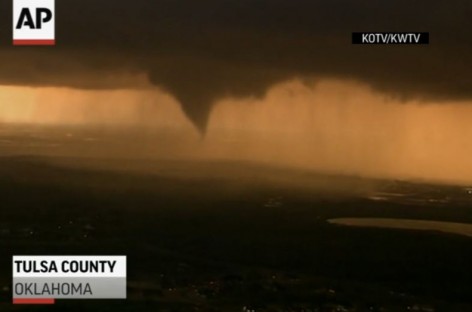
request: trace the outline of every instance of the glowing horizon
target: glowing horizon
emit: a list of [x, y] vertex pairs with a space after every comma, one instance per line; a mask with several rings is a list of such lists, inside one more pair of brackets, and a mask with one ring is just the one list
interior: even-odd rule
[[404, 102], [373, 90], [366, 85], [352, 81], [322, 80], [310, 86], [293, 80], [276, 85], [269, 89], [263, 98], [222, 99], [215, 105], [211, 114], [206, 135], [202, 141], [174, 98], [159, 90], [129, 90], [99, 91], [50, 88], [0, 87], [0, 121], [7, 123], [30, 123], [42, 125], [59, 125], [70, 124], [78, 126], [94, 125], [135, 127], [140, 126], [155, 128], [164, 127], [184, 131], [194, 144], [186, 152], [200, 157], [258, 161], [322, 171], [376, 177], [425, 179], [430, 180], [472, 182], [472, 165], [469, 160], [472, 152], [468, 139], [472, 134], [472, 102], [429, 102], [412, 100]]

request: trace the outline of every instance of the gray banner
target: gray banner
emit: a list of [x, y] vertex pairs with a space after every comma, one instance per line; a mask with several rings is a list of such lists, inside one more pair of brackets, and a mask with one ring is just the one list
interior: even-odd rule
[[74, 278], [68, 277], [66, 278], [13, 278], [13, 298], [45, 298], [68, 299], [126, 299], [126, 277], [111, 277]]

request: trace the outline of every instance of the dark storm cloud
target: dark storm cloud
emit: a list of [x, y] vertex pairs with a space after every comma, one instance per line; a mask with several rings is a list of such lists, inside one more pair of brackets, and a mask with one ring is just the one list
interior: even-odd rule
[[[200, 129], [204, 129], [208, 114], [214, 101], [225, 96], [259, 96], [274, 83], [290, 78], [313, 79], [328, 77], [353, 79], [365, 82], [380, 90], [396, 96], [444, 99], [466, 99], [472, 97], [472, 2], [468, 0], [438, 1], [369, 1], [221, 0], [137, 0], [131, 1], [57, 0], [57, 47], [51, 48], [11, 47], [11, 1], [2, 1], [0, 15], [3, 25], [0, 31], [1, 49], [0, 84], [63, 85], [82, 88], [111, 88], [126, 87], [126, 82], [110, 79], [117, 73], [146, 73], [152, 83], [172, 93], [181, 103], [186, 113]], [[429, 31], [431, 44], [427, 46], [370, 46], [350, 45], [352, 31]]]

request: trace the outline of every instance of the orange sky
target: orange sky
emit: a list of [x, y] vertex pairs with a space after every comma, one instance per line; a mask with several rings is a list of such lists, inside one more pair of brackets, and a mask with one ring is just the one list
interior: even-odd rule
[[158, 90], [85, 91], [61, 88], [0, 87], [0, 121], [8, 123], [30, 123], [51, 125], [70, 124], [82, 125], [95, 124], [158, 127], [174, 128], [187, 131], [191, 139], [199, 141], [197, 150], [190, 151], [201, 157], [253, 160], [333, 172], [381, 177], [412, 178], [472, 182], [472, 143], [472, 102], [427, 103], [415, 101], [403, 102], [373, 91], [368, 86], [349, 81], [324, 80], [310, 86], [304, 85], [298, 81], [289, 81], [270, 88], [263, 99], [225, 99], [218, 102], [212, 112], [206, 137], [201, 140], [175, 100], [167, 94]]

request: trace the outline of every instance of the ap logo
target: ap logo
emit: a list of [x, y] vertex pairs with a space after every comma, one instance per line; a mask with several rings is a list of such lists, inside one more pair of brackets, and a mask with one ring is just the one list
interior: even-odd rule
[[13, 0], [13, 45], [55, 45], [55, 0]]

